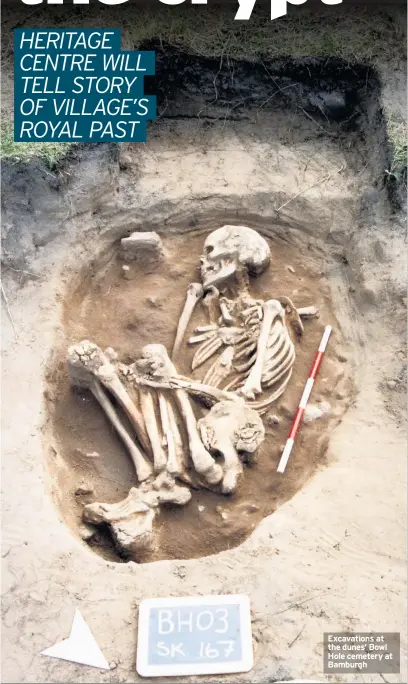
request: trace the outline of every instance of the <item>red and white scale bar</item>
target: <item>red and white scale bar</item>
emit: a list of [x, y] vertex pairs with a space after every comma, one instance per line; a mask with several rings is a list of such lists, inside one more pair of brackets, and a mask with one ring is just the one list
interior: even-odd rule
[[315, 379], [318, 373], [332, 330], [332, 326], [326, 326], [323, 336], [310, 373], [294, 419], [291, 428], [290, 432], [276, 472], [284, 473], [286, 467], [294, 444], [297, 433], [302, 422], [305, 410], [314, 384]]

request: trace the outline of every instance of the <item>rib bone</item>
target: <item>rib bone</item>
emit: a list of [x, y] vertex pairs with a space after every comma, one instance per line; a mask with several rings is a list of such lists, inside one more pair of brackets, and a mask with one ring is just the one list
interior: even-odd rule
[[232, 370], [232, 364], [234, 353], [234, 347], [228, 346], [210, 368], [203, 379], [203, 384], [206, 384], [216, 388], [229, 376]]
[[177, 331], [172, 353], [173, 360], [177, 357], [189, 322], [194, 309], [198, 301], [202, 298], [204, 293], [203, 286], [199, 283], [191, 283], [188, 287], [184, 308], [179, 320]]
[[240, 394], [249, 399], [254, 399], [255, 395], [262, 393], [261, 381], [266, 350], [267, 350], [269, 334], [273, 323], [276, 317], [283, 315], [283, 309], [280, 303], [276, 300], [269, 300], [264, 304], [263, 311], [263, 318], [258, 339], [257, 350], [257, 357], [254, 365], [244, 385], [240, 390]]

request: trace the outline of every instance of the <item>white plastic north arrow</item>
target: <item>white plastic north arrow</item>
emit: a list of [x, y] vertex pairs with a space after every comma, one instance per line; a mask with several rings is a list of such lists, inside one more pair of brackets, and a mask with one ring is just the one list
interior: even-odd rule
[[102, 653], [89, 627], [82, 616], [79, 610], [76, 608], [69, 638], [64, 640], [41, 652], [41, 655], [47, 656], [102, 669], [110, 669], [108, 662]]

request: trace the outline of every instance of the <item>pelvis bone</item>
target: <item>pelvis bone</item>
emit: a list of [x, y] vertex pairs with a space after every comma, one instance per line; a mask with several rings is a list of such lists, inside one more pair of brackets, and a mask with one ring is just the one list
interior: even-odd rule
[[221, 485], [223, 493], [230, 494], [236, 490], [238, 479], [243, 470], [241, 461], [239, 457], [239, 453], [252, 454], [259, 448], [265, 437], [265, 431], [262, 421], [257, 412], [242, 403], [225, 401], [215, 404], [205, 418], [198, 421], [198, 428], [202, 439], [207, 449], [211, 452], [221, 454], [224, 461], [224, 474]]

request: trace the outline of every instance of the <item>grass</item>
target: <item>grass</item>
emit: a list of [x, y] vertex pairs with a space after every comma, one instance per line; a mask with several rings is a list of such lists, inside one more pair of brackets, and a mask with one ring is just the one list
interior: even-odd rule
[[23, 161], [27, 161], [35, 157], [40, 158], [44, 161], [48, 169], [52, 170], [55, 169], [58, 160], [64, 156], [67, 151], [71, 146], [71, 143], [58, 143], [36, 142], [27, 143], [23, 142], [14, 142], [13, 123], [11, 122], [2, 123], [1, 130], [1, 139], [0, 154], [3, 159], [7, 158], [12, 159], [16, 162]]
[[393, 158], [390, 168], [385, 172], [398, 181], [403, 180], [406, 175], [407, 159], [407, 123], [398, 117], [391, 117], [388, 122], [388, 127], [389, 137], [393, 147]]
[[[374, 65], [383, 62], [401, 62], [405, 57], [405, 40], [400, 21], [387, 10], [351, 9], [340, 5], [333, 8], [323, 6], [318, 14], [292, 7], [289, 15], [271, 23], [267, 11], [255, 9], [249, 22], [234, 21], [236, 5], [220, 7], [212, 6], [155, 6], [131, 8], [125, 13], [121, 7], [49, 7], [33, 9], [21, 6], [3, 8], [2, 27], [3, 40], [2, 47], [3, 71], [11, 81], [13, 53], [12, 29], [18, 27], [91, 28], [95, 27], [122, 28], [122, 48], [135, 50], [145, 41], [154, 37], [189, 53], [222, 60], [237, 59], [255, 60], [277, 57], [338, 57], [349, 63], [363, 63]], [[30, 158], [36, 154], [53, 163], [65, 153], [69, 144], [53, 143], [14, 143], [11, 135], [12, 104], [6, 102], [4, 108], [1, 151], [3, 157]], [[400, 128], [390, 126], [390, 137], [395, 149], [395, 165], [402, 157]]]

